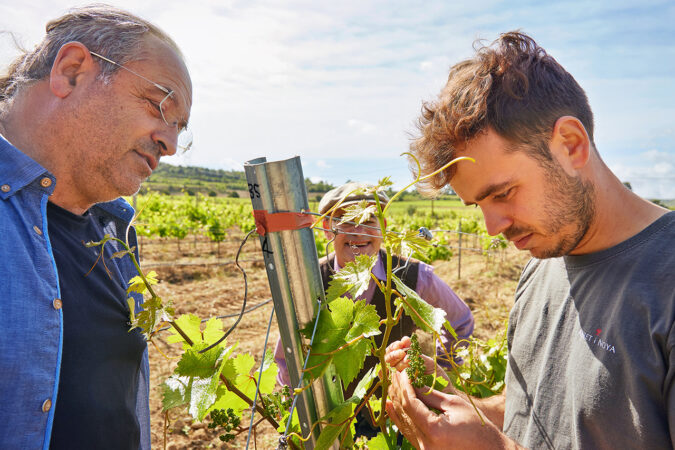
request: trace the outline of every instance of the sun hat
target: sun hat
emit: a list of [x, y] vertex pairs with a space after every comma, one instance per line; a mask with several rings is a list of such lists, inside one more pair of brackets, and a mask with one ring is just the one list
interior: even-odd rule
[[[374, 187], [369, 184], [361, 182], [349, 182], [339, 187], [328, 191], [322, 198], [319, 204], [318, 212], [323, 215], [331, 208], [342, 200], [340, 204], [340, 208], [358, 203], [363, 200], [375, 203], [375, 198], [374, 193], [364, 193], [363, 189]], [[383, 206], [389, 202], [389, 198], [385, 193], [380, 191], [377, 195]]]

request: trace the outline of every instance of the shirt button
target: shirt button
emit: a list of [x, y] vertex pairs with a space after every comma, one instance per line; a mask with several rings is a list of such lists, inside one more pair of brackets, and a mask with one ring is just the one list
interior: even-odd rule
[[54, 309], [58, 310], [62, 308], [62, 300], [58, 299], [54, 299], [53, 301], [53, 305]]
[[46, 413], [47, 412], [51, 409], [52, 403], [53, 402], [49, 399], [46, 399], [42, 405], [42, 412]]
[[35, 232], [39, 235], [42, 235], [42, 231], [39, 227], [35, 226], [33, 228]]
[[4, 185], [0, 186], [0, 190], [5, 193], [10, 191], [11, 189], [11, 187], [7, 184], [2, 184]]
[[52, 185], [52, 181], [49, 177], [45, 177], [41, 179], [40, 183], [42, 187], [47, 188], [51, 186]]

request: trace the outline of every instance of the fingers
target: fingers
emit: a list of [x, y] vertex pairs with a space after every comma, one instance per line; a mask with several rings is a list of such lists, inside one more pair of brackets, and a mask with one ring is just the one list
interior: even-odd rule
[[429, 388], [421, 388], [415, 389], [416, 394], [418, 399], [428, 407], [433, 408], [444, 411], [446, 408], [446, 400], [448, 399], [448, 395], [440, 391], [434, 390], [429, 391]]
[[[428, 409], [424, 402], [420, 400], [407, 375], [405, 372], [392, 374], [392, 385], [397, 387], [393, 390], [396, 392], [397, 400], [401, 407], [399, 410], [402, 409], [411, 422], [420, 433], [425, 434], [428, 426], [436, 415]], [[434, 396], [433, 404], [437, 402]]]
[[403, 416], [399, 415], [396, 408], [393, 403], [389, 400], [387, 400], [385, 407], [387, 414], [391, 421], [395, 424], [398, 429], [414, 447], [419, 448], [417, 437], [415, 433], [415, 427], [410, 423], [409, 419], [405, 421], [404, 417], [405, 417], [404, 412], [402, 412]]
[[400, 340], [394, 342], [387, 347], [385, 355], [385, 361], [392, 367], [399, 371], [401, 371], [408, 367], [408, 363], [406, 350], [410, 347], [410, 338], [406, 336]]

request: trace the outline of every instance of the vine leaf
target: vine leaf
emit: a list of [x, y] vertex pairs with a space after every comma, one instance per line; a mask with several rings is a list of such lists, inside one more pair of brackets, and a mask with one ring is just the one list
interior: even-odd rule
[[341, 224], [351, 221], [356, 223], [357, 225], [368, 221], [376, 212], [376, 206], [370, 203], [366, 200], [362, 200], [359, 202], [346, 207], [340, 221]]
[[[371, 347], [370, 341], [363, 339], [349, 345], [345, 345], [361, 336], [367, 338], [381, 333], [379, 319], [374, 305], [367, 305], [364, 300], [354, 302], [350, 299], [342, 297], [331, 302], [330, 309], [322, 309], [308, 364], [308, 370], [311, 376], [315, 378], [321, 375], [330, 362], [335, 362], [336, 369], [344, 384], [349, 384], [359, 372]], [[315, 325], [311, 321], [302, 332], [310, 338]], [[336, 351], [339, 347], [345, 347], [340, 350]]]
[[[346, 422], [338, 426], [325, 425], [317, 441], [316, 449], [330, 448], [331, 445], [344, 430], [347, 425], [346, 421], [354, 412], [356, 407], [365, 396], [371, 384], [378, 375], [380, 364], [369, 370], [359, 382], [354, 391], [354, 394], [346, 401], [342, 403], [328, 413], [323, 420], [325, 420], [332, 424], [338, 424]], [[353, 436], [355, 431], [353, 421], [350, 421], [350, 426], [351, 436]], [[351, 447], [351, 438], [349, 438], [342, 444]]]
[[249, 354], [238, 354], [234, 364], [238, 374], [236, 381], [237, 388], [252, 399], [255, 395], [259, 372], [262, 368], [262, 376], [260, 382], [259, 393], [268, 394], [272, 392], [276, 384], [276, 378], [278, 369], [274, 361], [272, 352], [267, 350], [263, 363], [259, 369], [252, 373], [251, 370], [255, 363], [253, 356]]
[[346, 264], [341, 270], [334, 274], [332, 279], [329, 283], [329, 287], [326, 293], [326, 299], [329, 303], [347, 293], [353, 298], [358, 298], [361, 294], [367, 290], [371, 278], [370, 273], [377, 260], [376, 256], [358, 255], [354, 261]]
[[131, 325], [130, 330], [140, 328], [146, 340], [150, 341], [158, 325], [163, 322], [169, 322], [173, 320], [174, 310], [171, 306], [170, 301], [168, 305], [164, 305], [160, 297], [153, 297], [142, 304], [143, 310], [130, 317]]
[[354, 390], [353, 395], [348, 400], [354, 403], [359, 403], [361, 399], [365, 397], [369, 388], [372, 384], [373, 380], [377, 377], [381, 367], [379, 363], [367, 372], [359, 382]]
[[[185, 314], [175, 319], [176, 325], [195, 343], [203, 342], [208, 343], [214, 342], [222, 336], [223, 330], [223, 325], [221, 319], [212, 318], [207, 321], [203, 332], [201, 329], [201, 319], [197, 316], [193, 314]], [[175, 343], [182, 342], [185, 350], [191, 347], [173, 326], [170, 330], [171, 332], [167, 339], [167, 343]], [[220, 344], [224, 348], [224, 342]]]
[[[136, 292], [140, 294], [147, 292], [147, 286], [145, 282], [141, 276], [138, 275], [131, 278], [128, 283], [127, 294], [129, 294], [132, 292]], [[149, 285], [155, 285], [158, 283], [157, 274], [155, 271], [151, 271], [144, 275]]]
[[375, 188], [376, 191], [383, 191], [385, 187], [386, 188], [394, 185], [390, 175], [379, 180], [377, 185]]
[[[354, 427], [353, 420], [346, 421], [354, 412], [356, 405], [355, 403], [348, 401], [342, 403], [328, 413], [322, 420], [329, 423], [324, 425], [315, 446], [315, 450], [320, 450], [329, 449], [338, 437], [345, 429], [349, 422], [351, 430], [351, 437], [354, 433]], [[348, 439], [342, 444], [351, 447], [351, 439]]]
[[392, 253], [408, 257], [414, 253], [425, 254], [431, 243], [419, 235], [419, 231], [410, 230], [403, 232], [386, 232], [386, 242], [392, 248]]
[[396, 276], [392, 274], [392, 279], [396, 285], [397, 290], [405, 299], [397, 298], [395, 302], [397, 306], [401, 304], [406, 312], [413, 320], [419, 328], [429, 333], [440, 333], [442, 327], [445, 321], [446, 312], [440, 308], [436, 308], [430, 305], [425, 301], [413, 290], [408, 287]]
[[211, 378], [218, 367], [217, 364], [220, 357], [224, 350], [222, 347], [216, 347], [202, 354], [198, 353], [200, 349], [206, 348], [206, 345], [196, 345], [186, 350], [183, 354], [175, 369], [175, 373], [182, 376], [191, 376], [201, 378]]
[[[202, 342], [202, 337], [200, 327], [201, 321], [199, 317], [193, 314], [185, 314], [174, 320], [176, 324], [193, 342]], [[184, 348], [189, 348], [190, 346], [181, 335], [177, 332], [175, 328], [171, 326], [170, 330], [171, 334], [167, 338], [167, 343], [175, 343], [182, 342], [186, 344]]]
[[367, 442], [367, 448], [370, 450], [391, 450], [395, 449], [402, 450], [415, 450], [415, 447], [411, 444], [404, 438], [399, 446], [396, 441], [397, 433], [392, 433], [393, 438], [392, 441], [388, 441], [384, 434], [381, 433], [381, 432]]
[[224, 385], [220, 385], [217, 390], [217, 399], [209, 409], [209, 411], [217, 409], [225, 409], [232, 408], [236, 414], [240, 416], [244, 410], [249, 408], [248, 404], [242, 399], [234, 393], [228, 390]]
[[[163, 385], [163, 405], [165, 410], [187, 404], [190, 415], [201, 421], [212, 407], [218, 398], [218, 394], [220, 383], [220, 374], [229, 360], [234, 347], [225, 350], [221, 347], [217, 347], [203, 354], [198, 353], [199, 348], [205, 348], [207, 344], [202, 344], [185, 351], [172, 376], [167, 379]], [[214, 360], [214, 354], [218, 356]]]

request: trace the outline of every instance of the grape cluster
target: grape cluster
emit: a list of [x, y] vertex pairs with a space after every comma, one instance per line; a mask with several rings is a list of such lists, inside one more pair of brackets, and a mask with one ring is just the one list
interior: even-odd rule
[[213, 429], [219, 426], [225, 430], [225, 434], [220, 435], [219, 437], [221, 441], [226, 442], [234, 439], [235, 434], [231, 432], [240, 426], [241, 419], [234, 411], [231, 407], [226, 410], [222, 409], [217, 409], [210, 412], [211, 422], [207, 428]]
[[430, 386], [433, 381], [433, 374], [425, 375], [425, 365], [421, 355], [421, 350], [419, 344], [418, 339], [416, 334], [412, 334], [410, 347], [407, 351], [408, 361], [409, 365], [406, 369], [406, 372], [413, 386], [417, 388], [421, 388], [425, 386]]
[[277, 392], [267, 395], [263, 395], [263, 402], [266, 412], [269, 416], [277, 418], [281, 417], [280, 411], [281, 412], [289, 410], [292, 404], [292, 399], [289, 386], [283, 386], [281, 392]]

